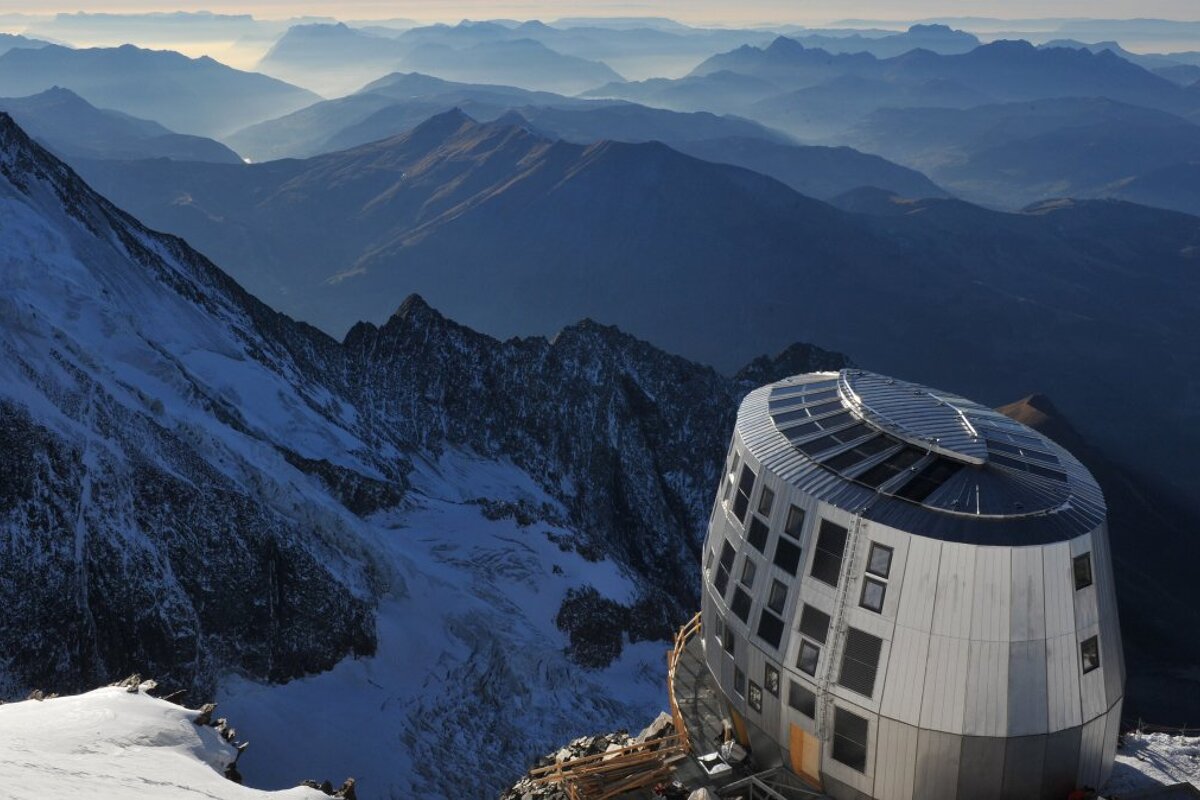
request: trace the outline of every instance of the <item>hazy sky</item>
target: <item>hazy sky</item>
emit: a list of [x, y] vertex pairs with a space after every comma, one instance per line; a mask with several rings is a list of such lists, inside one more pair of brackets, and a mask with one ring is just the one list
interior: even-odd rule
[[789, 22], [819, 24], [847, 17], [903, 20], [935, 16], [987, 16], [1007, 18], [1061, 16], [1126, 18], [1152, 16], [1179, 19], [1200, 19], [1199, 0], [865, 0], [856, 3], [836, 0], [669, 0], [642, 3], [635, 0], [562, 0], [558, 3], [535, 0], [348, 0], [339, 3], [326, 0], [256, 0], [250, 3], [227, 0], [91, 0], [0, 0], [0, 13], [42, 14], [61, 11], [95, 11], [206, 10], [225, 13], [251, 13], [259, 17], [275, 18], [309, 14], [353, 18], [404, 17], [423, 20], [449, 20], [505, 17], [550, 19], [577, 15], [630, 16], [657, 15], [693, 22]]

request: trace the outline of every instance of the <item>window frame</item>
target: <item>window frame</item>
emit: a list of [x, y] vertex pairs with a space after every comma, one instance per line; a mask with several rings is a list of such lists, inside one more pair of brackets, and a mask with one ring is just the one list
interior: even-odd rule
[[758, 502], [756, 506], [756, 513], [764, 517], [769, 517], [772, 511], [775, 495], [774, 491], [769, 488], [764, 481], [759, 492]]
[[734, 670], [734, 678], [733, 687], [736, 695], [744, 699], [746, 695], [746, 676], [744, 672], [739, 666], [735, 665]]
[[777, 698], [780, 690], [781, 676], [780, 670], [768, 661], [764, 666], [764, 676], [763, 687], [766, 692]]
[[[819, 664], [822, 648], [806, 639], [802, 638], [798, 652], [796, 662], [796, 668], [802, 673], [814, 677], [819, 670]], [[804, 665], [804, 658], [806, 650], [813, 652], [812, 667], [811, 673]]]
[[747, 589], [753, 589], [754, 583], [757, 573], [757, 566], [753, 559], [748, 556], [744, 560], [743, 567], [738, 582]]
[[[894, 548], [871, 540], [867, 561], [866, 573], [882, 579], [885, 581], [890, 578], [890, 571], [894, 557]], [[887, 569], [883, 572], [876, 571], [872, 568], [873, 558], [877, 550], [887, 552]]]
[[[767, 594], [765, 606], [773, 612], [781, 617], [784, 615], [784, 610], [786, 609], [789, 591], [787, 584], [773, 577], [772, 582]], [[777, 596], [777, 589], [782, 589], [782, 599], [777, 608], [774, 602]]]
[[[1091, 550], [1074, 557], [1072, 561], [1072, 573], [1075, 589], [1075, 591], [1080, 591], [1094, 584], [1094, 577], [1093, 564], [1091, 556]], [[1085, 565], [1086, 571], [1086, 582], [1081, 584], [1080, 565]]]
[[[812, 690], [794, 679], [789, 679], [788, 700], [788, 707], [809, 719], [815, 719], [816, 709], [816, 693]], [[797, 693], [801, 693], [806, 702], [803, 706], [794, 700]]]
[[761, 686], [752, 680], [747, 680], [747, 690], [746, 697], [748, 706], [753, 710], [761, 714], [763, 706], [763, 690]]
[[[870, 720], [836, 705], [834, 710], [833, 733], [830, 752], [831, 758], [841, 764], [865, 775], [869, 756]], [[851, 736], [844, 726], [839, 727], [838, 721], [844, 719], [848, 723], [850, 717], [857, 723], [861, 723], [864, 728], [863, 741], [859, 741]], [[838, 755], [846, 756], [845, 747], [850, 747], [855, 756], [853, 762]], [[861, 749], [861, 767], [856, 756]], [[842, 742], [842, 748], [838, 747]]]
[[[782, 531], [782, 533], [798, 543], [801, 541], [805, 522], [807, 517], [807, 512], [800, 506], [793, 504], [789, 504], [789, 510]], [[794, 529], [792, 524], [794, 519], [798, 519]]]
[[[1098, 635], [1093, 635], [1080, 642], [1080, 656], [1081, 672], [1085, 675], [1097, 670], [1101, 667], [1100, 651], [1098, 641]], [[1091, 660], [1089, 657], [1089, 649], [1091, 652]], [[1092, 662], [1089, 666], [1089, 660]]]
[[[888, 587], [887, 583], [870, 575], [865, 575], [863, 580], [859, 603], [860, 607], [878, 614], [882, 614], [886, 598], [886, 592]], [[867, 592], [869, 587], [878, 587], [880, 591], [878, 608], [867, 603]]]

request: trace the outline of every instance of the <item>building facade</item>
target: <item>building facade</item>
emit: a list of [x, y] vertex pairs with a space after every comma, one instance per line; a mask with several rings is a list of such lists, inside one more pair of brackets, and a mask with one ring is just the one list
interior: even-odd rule
[[749, 393], [741, 407], [704, 547], [703, 626], [705, 659], [728, 705], [735, 729], [760, 766], [787, 765], [838, 799], [939, 800], [943, 798], [1065, 798], [1075, 787], [1100, 787], [1111, 771], [1120, 724], [1124, 667], [1102, 493], [1090, 473], [1068, 452], [1033, 430], [961, 397], [859, 370], [797, 376]]

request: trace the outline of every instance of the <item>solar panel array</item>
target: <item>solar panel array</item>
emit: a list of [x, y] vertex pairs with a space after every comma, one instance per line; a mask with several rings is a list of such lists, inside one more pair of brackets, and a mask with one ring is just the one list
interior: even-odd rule
[[769, 394], [768, 411], [779, 432], [803, 455], [844, 478], [889, 496], [938, 510], [992, 516], [1009, 516], [1041, 512], [1063, 505], [1070, 496], [1067, 473], [1052, 442], [1023, 425], [964, 398], [860, 370], [843, 370], [837, 377], [817, 376], [807, 382], [778, 384]]

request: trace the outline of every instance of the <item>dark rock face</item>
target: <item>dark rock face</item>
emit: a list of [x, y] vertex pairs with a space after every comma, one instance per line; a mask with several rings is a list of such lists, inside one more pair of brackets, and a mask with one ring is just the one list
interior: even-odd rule
[[[0, 386], [0, 600], [8, 621], [0, 630], [0, 694], [83, 689], [132, 672], [155, 675], [165, 688], [207, 697], [222, 671], [278, 682], [330, 667], [344, 657], [375, 650], [374, 599], [386, 583], [357, 529], [372, 515], [402, 503], [412, 459], [452, 446], [515, 462], [564, 506], [578, 540], [560, 543], [592, 558], [611, 557], [636, 583], [640, 594], [628, 607], [572, 596], [560, 614], [578, 659], [598, 666], [618, 652], [621, 642], [594, 633], [599, 617], [619, 617], [622, 640], [664, 636], [696, 606], [698, 546], [738, 401], [748, 385], [590, 321], [567, 328], [555, 338], [498, 341], [448, 321], [414, 295], [384, 326], [358, 325], [343, 343], [267, 309], [180, 240], [151, 232], [92, 192], [78, 177], [0, 114], [0, 235], [13, 253], [38, 236], [59, 236], [58, 262], [0, 255], [0, 364], [8, 377]], [[774, 361], [757, 361], [752, 380], [845, 363], [838, 355], [796, 347]], [[248, 375], [240, 390], [187, 361], [197, 349]], [[553, 510], [485, 504], [483, 510], [534, 524]], [[55, 317], [64, 293], [75, 310]], [[27, 302], [8, 301], [8, 281]], [[76, 322], [88, 314], [102, 321], [93, 328]]]

